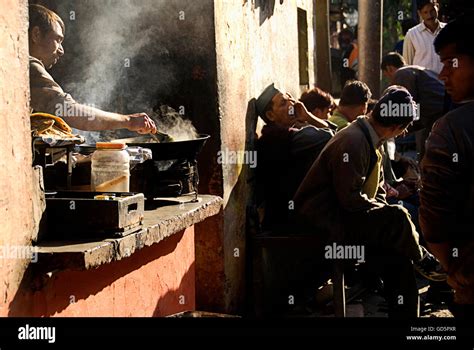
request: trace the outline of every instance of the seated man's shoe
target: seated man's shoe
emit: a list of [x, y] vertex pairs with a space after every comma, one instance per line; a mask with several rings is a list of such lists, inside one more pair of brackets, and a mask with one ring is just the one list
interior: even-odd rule
[[454, 297], [454, 292], [452, 288], [448, 285], [446, 281], [440, 282], [436, 282], [430, 281], [429, 288], [427, 292], [426, 298], [426, 302], [439, 305], [444, 303], [447, 304], [452, 304]]
[[424, 253], [423, 258], [419, 261], [414, 263], [414, 267], [415, 271], [423, 277], [427, 279], [432, 281], [439, 282], [446, 281], [447, 277], [446, 273], [437, 259], [422, 246], [422, 249]]

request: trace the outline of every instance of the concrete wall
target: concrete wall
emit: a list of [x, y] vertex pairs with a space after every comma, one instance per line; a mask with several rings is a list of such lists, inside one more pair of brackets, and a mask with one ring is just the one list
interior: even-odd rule
[[[218, 95], [221, 141], [221, 150], [237, 151], [252, 150], [254, 141], [256, 118], [253, 108], [252, 99], [257, 97], [267, 85], [273, 82], [296, 97], [300, 96], [301, 88], [299, 84], [297, 7], [307, 11], [308, 33], [308, 48], [314, 47], [312, 11], [313, 1], [272, 1], [245, 0], [243, 1], [215, 1], [215, 21]], [[245, 284], [244, 277], [245, 266], [246, 214], [252, 198], [250, 179], [253, 171], [246, 164], [222, 164], [225, 209], [223, 246], [225, 262], [226, 310], [234, 311], [242, 308]], [[314, 84], [314, 61], [311, 49], [309, 55], [309, 74], [310, 84]]]
[[17, 245], [29, 247], [36, 237], [45, 200], [40, 189], [41, 172], [32, 168], [32, 159], [29, 114], [28, 35], [27, 0], [2, 0], [0, 16], [0, 62], [5, 63], [0, 66], [0, 152], [2, 158], [0, 165], [0, 277], [0, 317], [7, 316], [163, 316], [182, 311], [195, 309], [195, 296], [194, 231], [193, 227], [179, 233], [159, 244], [144, 249], [131, 257], [91, 271], [57, 271], [49, 278], [36, 272], [34, 264], [19, 254], [15, 255]]
[[[241, 151], [253, 149], [257, 119], [254, 112], [252, 99], [258, 96], [265, 86], [272, 81], [298, 98], [303, 88], [299, 85], [297, 7], [307, 10], [308, 34], [308, 48], [314, 48], [312, 9], [313, 0], [246, 0], [224, 1], [203, 0], [192, 2], [180, 0], [158, 2], [163, 6], [156, 22], [156, 42], [151, 43], [152, 49], [164, 46], [169, 50], [166, 57], [159, 51], [154, 61], [144, 60], [137, 71], [149, 78], [137, 85], [127, 85], [128, 92], [142, 91], [160, 77], [155, 71], [146, 72], [151, 63], [159, 62], [163, 57], [174, 63], [178, 75], [170, 81], [168, 93], [174, 105], [184, 105], [199, 132], [211, 134], [211, 138], [200, 156], [200, 192], [223, 196], [225, 203], [224, 213], [196, 226], [196, 303], [198, 309], [225, 312], [242, 312], [245, 294], [245, 254], [247, 211], [252, 205], [252, 183], [253, 170], [244, 164], [217, 164], [218, 151]], [[49, 0], [32, 0], [42, 3], [59, 12], [66, 21], [66, 55], [53, 72], [58, 81], [67, 86], [66, 81], [75, 75], [71, 67], [77, 59], [76, 70], [89, 63], [73, 50], [78, 41], [74, 40], [74, 32], [90, 18], [86, 10], [93, 4], [90, 0], [78, 3]], [[311, 49], [308, 57], [310, 85], [314, 83], [314, 58]], [[186, 20], [176, 24], [178, 11], [185, 11]], [[70, 10], [76, 10], [76, 20], [68, 21]], [[74, 94], [74, 78], [69, 90]], [[154, 7], [145, 18], [152, 18]]]
[[[126, 0], [106, 1], [86, 0], [79, 2], [71, 0], [29, 0], [44, 5], [55, 11], [65, 20], [66, 34], [64, 44], [65, 54], [52, 71], [52, 75], [74, 98], [83, 103], [93, 103], [97, 93], [90, 93], [89, 85], [98, 82], [110, 96], [100, 108], [126, 113], [149, 110], [158, 103], [165, 103], [177, 109], [183, 106], [187, 117], [191, 119], [198, 132], [211, 135], [199, 157], [199, 192], [223, 196], [222, 166], [216, 162], [221, 145], [217, 98], [215, 34], [214, 23], [214, 0], [191, 1], [187, 0], [144, 0], [132, 2]], [[196, 297], [199, 309], [214, 311], [225, 311], [225, 276], [223, 260], [223, 215], [220, 214], [196, 226]], [[99, 62], [109, 80], [96, 76], [88, 79], [89, 66]], [[124, 57], [132, 56], [130, 67], [119, 69]], [[134, 30], [123, 31], [124, 23], [136, 18], [129, 26]], [[109, 39], [117, 46], [117, 50], [107, 51]], [[142, 43], [136, 51], [130, 50], [138, 42]], [[111, 21], [106, 28], [101, 28], [100, 23]], [[75, 15], [73, 19], [69, 16], [72, 10]]]
[[30, 246], [37, 234], [37, 229], [42, 209], [42, 205], [39, 187], [40, 173], [32, 169], [32, 157], [30, 135], [29, 108], [29, 86], [27, 24], [27, 0], [3, 0], [0, 13], [0, 63], [0, 125], [0, 153], [2, 158], [0, 164], [0, 275], [3, 279], [0, 283], [0, 315], [5, 315], [7, 311], [7, 306], [13, 298], [18, 289], [21, 280], [28, 263], [18, 252], [17, 246]]
[[47, 316], [74, 317], [140, 317], [163, 316], [195, 309], [194, 229], [191, 227], [174, 235], [159, 243], [143, 249], [126, 259], [102, 266], [94, 270], [80, 271], [64, 271], [56, 272], [49, 278], [32, 271], [32, 280], [26, 274], [21, 288], [9, 306], [8, 316], [42, 317]]

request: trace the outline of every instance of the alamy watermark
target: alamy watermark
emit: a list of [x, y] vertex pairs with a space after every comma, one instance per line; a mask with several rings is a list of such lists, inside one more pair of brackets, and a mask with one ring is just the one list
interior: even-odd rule
[[23, 260], [29, 260], [35, 264], [38, 260], [38, 251], [37, 247], [29, 246], [2, 245], [0, 245], [0, 261], [7, 260], [12, 260], [16, 259]]
[[83, 117], [90, 121], [95, 120], [96, 116], [96, 110], [95, 105], [91, 104], [82, 104], [66, 102], [61, 103], [57, 103], [55, 106], [55, 115], [59, 117]]
[[416, 121], [420, 119], [420, 105], [413, 103], [394, 103], [390, 100], [386, 103], [380, 103], [380, 117], [407, 117], [413, 116], [413, 120]]
[[257, 164], [257, 151], [233, 151], [226, 149], [221, 151], [218, 151], [217, 156], [218, 156], [217, 160], [218, 164], [244, 164], [249, 165], [250, 168], [256, 168]]
[[359, 263], [365, 262], [365, 247], [362, 245], [339, 245], [335, 243], [331, 245], [325, 245], [325, 259], [332, 260], [355, 260]]
[[56, 331], [55, 327], [41, 327], [31, 326], [27, 324], [23, 327], [18, 327], [18, 340], [46, 340], [50, 343], [55, 343], [56, 336], [55, 338]]

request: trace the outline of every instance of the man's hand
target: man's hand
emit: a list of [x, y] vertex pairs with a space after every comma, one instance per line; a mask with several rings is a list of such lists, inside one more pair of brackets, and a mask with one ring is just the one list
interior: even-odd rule
[[398, 198], [399, 194], [399, 193], [395, 188], [391, 186], [387, 183], [384, 183], [383, 186], [387, 194], [387, 198], [389, 198], [393, 197]]
[[145, 113], [138, 113], [136, 114], [128, 115], [129, 121], [128, 119], [128, 123], [127, 130], [134, 131], [141, 134], [148, 134], [150, 133], [155, 134], [157, 130], [154, 121]]
[[397, 185], [395, 189], [398, 193], [397, 198], [402, 200], [406, 199], [416, 193], [416, 190], [412, 189], [411, 189], [404, 183], [400, 183], [402, 184]]
[[294, 106], [296, 118], [297, 121], [303, 123], [308, 123], [314, 126], [321, 128], [327, 128], [328, 124], [308, 111], [306, 107], [303, 103], [299, 101], [295, 101]]
[[300, 122], [305, 122], [307, 123], [310, 119], [309, 111], [308, 111], [306, 107], [303, 103], [299, 101], [293, 100], [294, 104], [294, 108], [296, 120]]

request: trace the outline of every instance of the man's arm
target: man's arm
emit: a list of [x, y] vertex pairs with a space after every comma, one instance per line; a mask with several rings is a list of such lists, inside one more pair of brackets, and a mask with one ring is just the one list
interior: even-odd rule
[[445, 269], [448, 269], [450, 254], [449, 249], [450, 233], [452, 229], [452, 224], [457, 221], [457, 213], [460, 208], [456, 204], [460, 202], [456, 199], [465, 189], [462, 188], [462, 182], [459, 167], [460, 160], [456, 162], [455, 154], [457, 153], [454, 142], [450, 133], [450, 127], [445, 119], [441, 119], [433, 128], [427, 142], [426, 152], [422, 162], [422, 188], [420, 194], [419, 222], [424, 236], [432, 252], [440, 261]]
[[71, 126], [77, 129], [91, 131], [96, 131], [122, 129], [126, 129], [140, 133], [156, 133], [156, 127], [153, 121], [144, 113], [140, 113], [129, 115], [125, 115], [103, 111], [99, 109], [74, 102], [75, 103], [66, 103], [65, 113], [63, 115], [55, 114], [61, 117]]
[[62, 118], [71, 126], [78, 129], [90, 131], [94, 131], [118, 129], [127, 129], [141, 133], [156, 133], [156, 128], [154, 122], [144, 113], [128, 115], [124, 115], [102, 111], [102, 110], [77, 103], [69, 94], [65, 93], [46, 70], [39, 60], [32, 58], [30, 61], [30, 91], [31, 95], [30, 104], [31, 108], [37, 112], [42, 112], [52, 114]]
[[404, 39], [403, 48], [403, 56], [405, 60], [408, 65], [413, 65], [413, 61], [415, 54], [415, 50], [411, 37], [411, 32], [408, 32], [405, 37]]
[[319, 128], [328, 128], [329, 124], [325, 121], [317, 117], [307, 110], [305, 106], [302, 102], [298, 101], [296, 101], [294, 107], [297, 120], [301, 122], [305, 122]]

